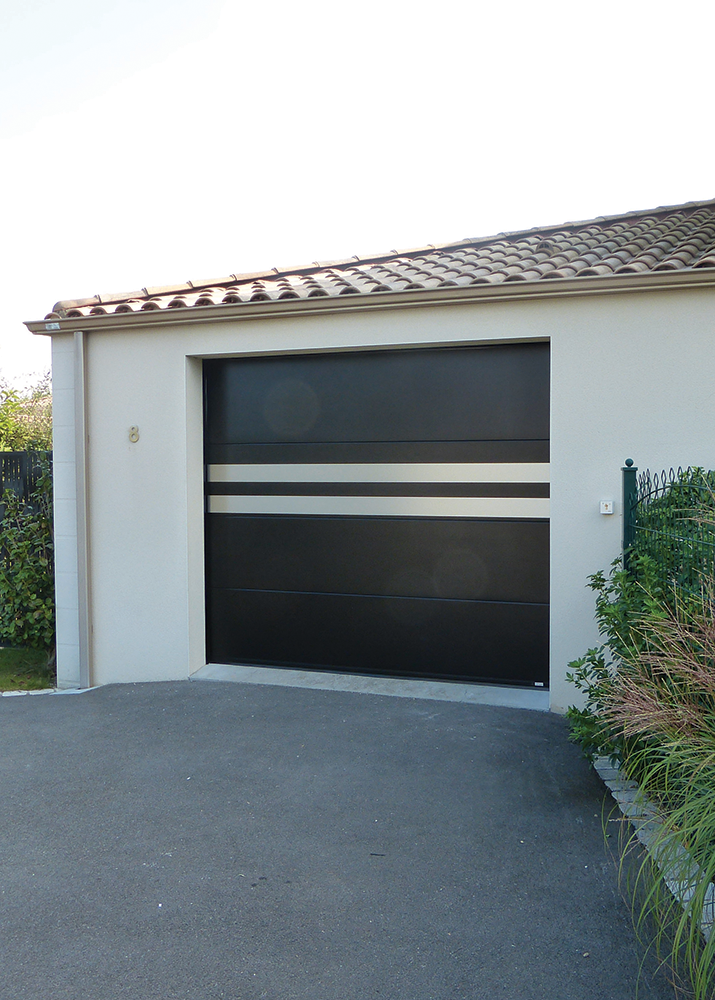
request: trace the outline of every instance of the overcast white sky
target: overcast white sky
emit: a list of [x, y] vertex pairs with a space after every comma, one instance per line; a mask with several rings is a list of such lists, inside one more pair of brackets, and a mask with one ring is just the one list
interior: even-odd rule
[[49, 344], [26, 333], [21, 320], [42, 318], [56, 300], [409, 247], [715, 197], [712, 81], [715, 4], [708, 0], [673, 3], [602, 0], [597, 3], [478, 0], [443, 2], [284, 0], [0, 0], [0, 177], [3, 200], [0, 258], [0, 373], [16, 380], [49, 367]]

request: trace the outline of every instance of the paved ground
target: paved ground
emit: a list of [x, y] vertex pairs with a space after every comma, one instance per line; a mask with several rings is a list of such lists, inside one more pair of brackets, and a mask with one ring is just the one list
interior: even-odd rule
[[[259, 1000], [635, 1000], [641, 958], [602, 833], [603, 786], [569, 743], [563, 719], [530, 711], [349, 693], [208, 682], [107, 687], [77, 696], [0, 698], [0, 998], [55, 1000]], [[672, 1000], [673, 990], [645, 964], [637, 1000]]]

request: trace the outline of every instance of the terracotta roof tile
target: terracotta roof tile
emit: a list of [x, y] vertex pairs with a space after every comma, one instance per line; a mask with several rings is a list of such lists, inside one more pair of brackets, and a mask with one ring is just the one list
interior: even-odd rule
[[218, 308], [225, 304], [246, 304], [331, 297], [366, 296], [494, 284], [561, 280], [715, 268], [715, 200], [523, 231], [387, 253], [366, 258], [354, 257], [302, 266], [228, 276], [167, 286], [145, 288], [125, 294], [96, 295], [88, 298], [58, 302], [47, 318], [100, 317], [110, 314], [169, 309]]

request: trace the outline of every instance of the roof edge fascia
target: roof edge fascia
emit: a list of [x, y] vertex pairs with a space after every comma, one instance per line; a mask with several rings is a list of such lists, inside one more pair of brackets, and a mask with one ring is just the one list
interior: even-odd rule
[[715, 269], [624, 275], [592, 276], [581, 278], [511, 282], [495, 285], [487, 284], [431, 289], [295, 299], [156, 309], [127, 313], [59, 318], [23, 322], [31, 333], [41, 335], [99, 330], [160, 327], [294, 316], [419, 307], [487, 303], [595, 295], [701, 288], [715, 285]]

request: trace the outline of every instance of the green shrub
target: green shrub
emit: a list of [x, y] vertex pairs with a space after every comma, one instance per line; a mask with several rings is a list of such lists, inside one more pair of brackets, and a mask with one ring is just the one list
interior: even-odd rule
[[[715, 997], [715, 933], [702, 933], [702, 917], [714, 919], [711, 882], [715, 882], [715, 583], [711, 548], [715, 521], [714, 474], [695, 469], [682, 473], [644, 509], [626, 571], [619, 559], [613, 563], [609, 574], [595, 573], [588, 581], [596, 596], [596, 618], [605, 643], [569, 665], [569, 678], [585, 697], [585, 707], [568, 709], [572, 737], [590, 758], [605, 754], [620, 762], [625, 774], [639, 783], [659, 809], [661, 821], [650, 834], [649, 849], [661, 870], [648, 858], [638, 863], [635, 882], [630, 888], [639, 927], [650, 935], [649, 942], [670, 963], [675, 975], [689, 984], [689, 993], [698, 1000]], [[636, 833], [631, 834], [630, 845], [637, 845]]]
[[13, 646], [24, 646], [46, 650], [49, 657], [53, 656], [55, 637], [54, 573], [52, 521], [52, 485], [49, 464], [45, 464], [30, 503], [25, 503], [11, 490], [6, 490], [2, 499], [5, 510], [0, 526], [0, 642]]
[[667, 589], [667, 603], [672, 603], [674, 592], [699, 594], [703, 580], [712, 576], [715, 571], [715, 534], [712, 520], [715, 509], [715, 472], [707, 472], [698, 466], [678, 471], [670, 481], [661, 476], [650, 483], [650, 494], [638, 505], [634, 547], [634, 553], [650, 555], [656, 564], [661, 585]]
[[640, 623], [647, 616], [660, 617], [665, 613], [657, 566], [651, 556], [633, 553], [630, 564], [633, 571], [624, 570], [621, 559], [614, 560], [607, 576], [601, 571], [589, 576], [588, 585], [596, 594], [595, 615], [605, 644], [588, 650], [584, 656], [570, 663], [566, 677], [585, 697], [585, 708], [571, 706], [567, 711], [570, 727], [570, 738], [579, 744], [587, 757], [592, 760], [596, 756], [608, 756], [617, 761], [623, 760], [625, 746], [623, 735], [605, 712], [612, 695], [614, 686], [623, 672], [629, 670], [629, 665], [642, 649], [645, 642]]
[[638, 523], [626, 570], [620, 558], [613, 562], [608, 575], [601, 571], [589, 576], [588, 585], [596, 594], [595, 615], [604, 644], [569, 664], [568, 678], [584, 696], [585, 708], [571, 707], [567, 713], [571, 726], [571, 738], [578, 743], [589, 758], [602, 753], [622, 762], [625, 743], [620, 724], [605, 709], [635, 672], [640, 679], [634, 683], [644, 684], [642, 653], [646, 653], [653, 627], [676, 614], [681, 621], [696, 619], [703, 611], [703, 594], [709, 590], [715, 554], [715, 473], [694, 467], [678, 472], [671, 482], [660, 485], [639, 509]]

